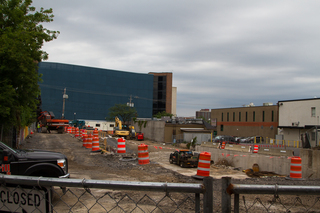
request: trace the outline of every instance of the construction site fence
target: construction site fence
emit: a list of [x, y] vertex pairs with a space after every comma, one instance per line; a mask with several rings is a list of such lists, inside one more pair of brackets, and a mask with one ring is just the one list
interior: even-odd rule
[[254, 143], [260, 143], [261, 140], [262, 142], [262, 143], [279, 147], [288, 147], [301, 148], [301, 142], [300, 140], [294, 141], [296, 140], [283, 140], [271, 138], [266, 137], [264, 141], [261, 137], [255, 137], [254, 139]]
[[[265, 185], [231, 184], [231, 177], [222, 177], [222, 187], [221, 208], [222, 212], [232, 212], [236, 213], [243, 212], [313, 212], [318, 212], [320, 208], [320, 186], [310, 186], [288, 185]], [[232, 207], [232, 195], [234, 195], [233, 202], [233, 210]], [[262, 198], [254, 196], [262, 194]], [[251, 196], [248, 200], [244, 195]], [[242, 200], [240, 199], [240, 195], [243, 195]], [[307, 197], [302, 198], [303, 194]], [[267, 197], [268, 194], [271, 197]]]
[[21, 127], [20, 129], [14, 128], [16, 127], [5, 128], [5, 126], [1, 124], [0, 125], [0, 141], [3, 142], [9, 146], [15, 148], [19, 148], [20, 144], [30, 135], [34, 133], [36, 129], [36, 123], [33, 123], [29, 126]]
[[66, 179], [24, 176], [8, 175], [2, 175], [0, 178], [0, 212], [7, 212], [200, 212], [209, 213], [213, 212], [213, 177], [203, 177], [203, 184], [178, 183], [144, 182], [115, 181], [99, 180], [75, 179]]

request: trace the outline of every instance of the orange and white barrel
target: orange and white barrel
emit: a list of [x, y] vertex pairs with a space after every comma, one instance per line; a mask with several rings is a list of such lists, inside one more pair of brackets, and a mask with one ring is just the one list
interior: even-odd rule
[[79, 128], [77, 126], [75, 129], [75, 137], [79, 137]]
[[83, 139], [85, 131], [86, 130], [82, 129], [80, 131], [81, 135], [79, 136]]
[[150, 163], [148, 150], [148, 146], [144, 144], [140, 144], [139, 146], [138, 144], [138, 163], [141, 165], [148, 164]]
[[72, 128], [71, 132], [72, 130], [71, 134], [75, 135], [75, 131], [76, 133], [75, 129], [76, 131], [75, 127], [72, 127]]
[[204, 152], [200, 153], [198, 165], [197, 172], [197, 176], [209, 176], [210, 172], [211, 160], [211, 153], [207, 152]]
[[90, 133], [87, 138], [87, 144], [86, 148], [91, 149], [92, 147], [92, 141], [93, 137]]
[[83, 147], [86, 147], [87, 145], [87, 141], [88, 137], [87, 134], [84, 134], [82, 139], [83, 141]]
[[222, 142], [222, 144], [221, 149], [225, 149], [226, 142]]
[[259, 146], [258, 145], [254, 145], [254, 148], [253, 153], [258, 153]]
[[301, 179], [302, 177], [302, 169], [301, 158], [299, 157], [293, 157], [291, 158], [290, 173], [290, 178], [292, 178]]
[[71, 127], [69, 127], [71, 126], [67, 127], [67, 133], [71, 134]]
[[100, 150], [99, 145], [99, 137], [93, 137], [92, 146], [92, 151], [99, 151]]
[[97, 128], [94, 130], [93, 131], [93, 137], [99, 137], [99, 132]]
[[120, 138], [118, 140], [117, 153], [126, 153], [125, 140], [126, 139]]

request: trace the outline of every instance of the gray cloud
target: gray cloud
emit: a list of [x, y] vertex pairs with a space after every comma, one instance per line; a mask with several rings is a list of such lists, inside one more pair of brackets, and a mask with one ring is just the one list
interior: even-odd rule
[[44, 25], [50, 29], [62, 31], [59, 38], [52, 42], [45, 44], [44, 48], [49, 54], [49, 61], [144, 73], [153, 72], [173, 72], [173, 84], [178, 88], [177, 107], [178, 116], [186, 116], [195, 115], [195, 111], [204, 108], [240, 107], [251, 102], [257, 105], [261, 105], [265, 102], [275, 102], [282, 100], [309, 98], [319, 95], [319, 83], [320, 30], [319, 25], [320, 16], [318, 9], [320, 5], [318, 1], [289, 0], [281, 1], [258, 1], [248, 0], [240, 1], [196, 2], [191, 0], [161, 1], [138, 0], [134, 1], [87, 1], [77, 0], [63, 1], [59, 0], [55, 1], [34, 0], [33, 5], [37, 7], [53, 8], [55, 17], [54, 22]]

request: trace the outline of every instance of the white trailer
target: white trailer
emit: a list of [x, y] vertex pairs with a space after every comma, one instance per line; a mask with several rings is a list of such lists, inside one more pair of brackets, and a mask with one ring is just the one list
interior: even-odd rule
[[87, 128], [88, 129], [93, 128], [93, 129], [97, 128], [99, 130], [105, 131], [109, 133], [110, 135], [113, 132], [115, 124], [115, 122], [108, 121], [102, 120], [85, 120], [85, 125]]

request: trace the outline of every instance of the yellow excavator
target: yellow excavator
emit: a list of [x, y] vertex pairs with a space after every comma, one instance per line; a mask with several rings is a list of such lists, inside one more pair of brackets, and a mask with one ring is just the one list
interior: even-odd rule
[[121, 137], [125, 137], [126, 139], [130, 139], [135, 137], [135, 131], [134, 126], [132, 126], [122, 125], [122, 122], [116, 115], [115, 119], [114, 136]]

